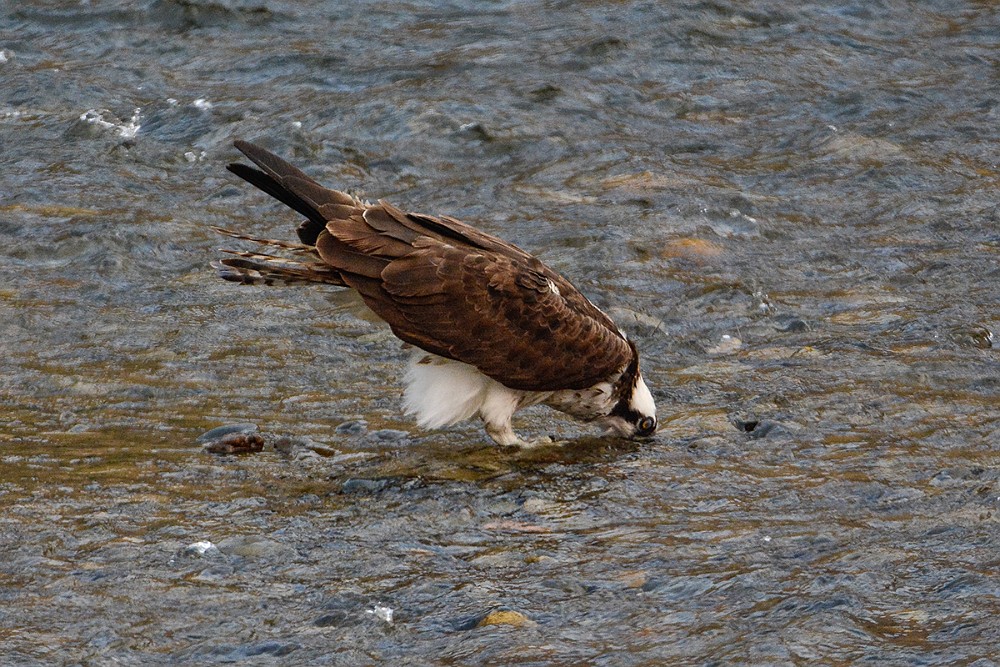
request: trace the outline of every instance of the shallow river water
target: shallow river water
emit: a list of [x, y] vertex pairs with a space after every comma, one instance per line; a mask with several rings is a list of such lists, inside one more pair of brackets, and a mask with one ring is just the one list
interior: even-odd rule
[[[1000, 356], [1000, 5], [994, 2], [411, 2], [252, 0], [14, 0], [0, 3], [0, 663], [4, 665], [101, 664], [972, 665], [1000, 665]], [[472, 424], [425, 433], [400, 413], [402, 352], [396, 340], [331, 288], [255, 288], [221, 282], [208, 265], [224, 242], [211, 224], [290, 239], [297, 216], [226, 172], [235, 137], [259, 141], [327, 184], [418, 211], [453, 214], [536, 253], [610, 313], [638, 344], [663, 428], [647, 443], [607, 439], [542, 407], [526, 412], [516, 425], [526, 436], [552, 434], [570, 444], [521, 452], [499, 450]], [[267, 446], [255, 455], [212, 454], [198, 438], [212, 428], [254, 424]]]

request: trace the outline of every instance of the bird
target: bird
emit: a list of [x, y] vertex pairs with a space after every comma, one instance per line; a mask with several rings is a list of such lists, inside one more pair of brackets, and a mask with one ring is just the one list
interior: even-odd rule
[[580, 421], [601, 426], [606, 434], [647, 439], [657, 432], [655, 401], [640, 372], [638, 348], [614, 322], [561, 275], [521, 248], [449, 216], [407, 212], [380, 198], [374, 203], [323, 186], [287, 161], [254, 143], [238, 139], [234, 145], [254, 166], [235, 161], [226, 169], [305, 217], [297, 229], [298, 242], [261, 238], [216, 226], [215, 232], [266, 247], [257, 251], [222, 249], [226, 256], [211, 263], [222, 279], [243, 284], [286, 284], [319, 283], [352, 289], [411, 351], [404, 376], [403, 409], [424, 429], [439, 429], [478, 416], [490, 438], [499, 446], [527, 448], [551, 442], [550, 438], [523, 439], [512, 428], [512, 415], [522, 409], [542, 403]]

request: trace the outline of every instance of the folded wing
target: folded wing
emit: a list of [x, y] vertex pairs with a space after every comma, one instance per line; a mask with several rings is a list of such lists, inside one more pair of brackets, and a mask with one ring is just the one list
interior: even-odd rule
[[[568, 282], [537, 259], [517, 247], [452, 218], [407, 213], [384, 201], [369, 205], [345, 193], [323, 187], [286, 161], [255, 145], [240, 141], [235, 145], [260, 168], [230, 164], [230, 170], [308, 218], [297, 229], [304, 248], [314, 249], [321, 263], [305, 262], [306, 269], [294, 267], [298, 281], [314, 274], [322, 281], [354, 287], [372, 310], [387, 322], [398, 338], [434, 354], [467, 363], [510, 388], [537, 391], [587, 388], [625, 369], [636, 353], [611, 320]], [[220, 261], [226, 267], [251, 260], [245, 256]]]

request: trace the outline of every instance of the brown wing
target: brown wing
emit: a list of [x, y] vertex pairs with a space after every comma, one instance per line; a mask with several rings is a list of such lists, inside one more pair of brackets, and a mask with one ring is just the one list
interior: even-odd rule
[[343, 193], [323, 188], [277, 156], [241, 141], [236, 146], [264, 170], [230, 169], [309, 218], [299, 229], [304, 244], [320, 219], [325, 221], [325, 229], [317, 233], [314, 244], [319, 255], [347, 285], [357, 290], [371, 309], [389, 324], [399, 338], [429, 352], [474, 365], [483, 373], [512, 388], [537, 391], [586, 388], [624, 369], [636, 354], [611, 320], [558, 274], [521, 249], [452, 218], [406, 213], [386, 202], [364, 204]]

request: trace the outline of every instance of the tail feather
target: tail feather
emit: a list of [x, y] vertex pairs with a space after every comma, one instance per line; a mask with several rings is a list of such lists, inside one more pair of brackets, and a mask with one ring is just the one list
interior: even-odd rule
[[276, 248], [296, 256], [291, 258], [261, 252], [224, 249], [220, 251], [235, 256], [211, 262], [211, 266], [217, 270], [219, 277], [232, 282], [269, 285], [280, 284], [323, 283], [341, 286], [346, 286], [339, 271], [319, 259], [315, 246], [273, 239], [251, 236], [220, 227], [212, 227], [213, 231], [232, 238], [248, 241], [264, 246]]
[[233, 145], [265, 172], [272, 177], [279, 180], [285, 177], [292, 176], [308, 181], [317, 182], [304, 172], [287, 161], [271, 152], [245, 140], [236, 140]]
[[322, 228], [325, 222], [321, 214], [314, 204], [305, 199], [290, 189], [282, 182], [282, 178], [240, 163], [232, 163], [226, 166], [228, 170], [304, 216], [308, 219], [310, 228]]
[[340, 286], [346, 286], [339, 273], [327, 265], [317, 262], [302, 262], [260, 253], [225, 250], [223, 251], [236, 256], [214, 261], [211, 264], [217, 271], [220, 278], [233, 282], [251, 285], [257, 284], [270, 285], [280, 284], [287, 285], [318, 282]]
[[315, 246], [298, 243], [252, 236], [224, 228], [215, 226], [211, 226], [212, 230], [219, 234], [242, 240], [250, 241], [261, 245], [277, 247], [287, 251], [316, 254]]
[[324, 187], [295, 166], [267, 150], [243, 140], [238, 140], [233, 144], [260, 169], [237, 163], [227, 165], [230, 171], [305, 216], [307, 220], [298, 227], [297, 232], [303, 243], [313, 245], [324, 228], [331, 214], [342, 209], [352, 210], [361, 204], [353, 197], [345, 193]]

